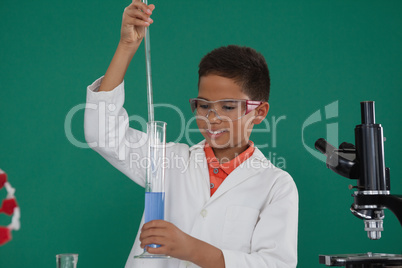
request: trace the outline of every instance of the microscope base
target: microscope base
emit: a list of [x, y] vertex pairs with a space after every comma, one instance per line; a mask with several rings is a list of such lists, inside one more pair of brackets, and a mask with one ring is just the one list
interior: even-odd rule
[[351, 254], [329, 255], [319, 255], [319, 263], [328, 266], [343, 266], [347, 268], [402, 268], [402, 255], [395, 254], [391, 254], [373, 253], [369, 252], [364, 254]]

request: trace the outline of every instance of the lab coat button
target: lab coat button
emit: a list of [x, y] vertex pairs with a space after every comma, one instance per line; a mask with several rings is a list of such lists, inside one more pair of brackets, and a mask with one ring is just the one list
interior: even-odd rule
[[205, 218], [207, 215], [207, 210], [203, 209], [201, 212], [201, 216]]

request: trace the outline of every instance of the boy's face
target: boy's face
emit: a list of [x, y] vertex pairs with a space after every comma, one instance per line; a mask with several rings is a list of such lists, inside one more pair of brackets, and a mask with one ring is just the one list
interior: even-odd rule
[[[213, 111], [209, 112], [208, 117], [197, 117], [197, 126], [204, 137], [211, 147], [221, 149], [235, 147], [241, 147], [247, 145], [254, 124], [259, 124], [265, 117], [268, 111], [268, 103], [264, 103], [259, 107], [237, 120], [232, 120], [225, 118], [219, 119]], [[251, 100], [246, 94], [242, 92], [241, 86], [235, 83], [233, 79], [211, 74], [200, 78], [199, 84], [198, 97], [210, 101], [215, 101], [225, 99]], [[260, 111], [262, 105], [266, 108], [264, 111]], [[216, 134], [210, 132], [219, 132], [222, 131], [224, 132]], [[255, 115], [259, 115], [257, 119]]]

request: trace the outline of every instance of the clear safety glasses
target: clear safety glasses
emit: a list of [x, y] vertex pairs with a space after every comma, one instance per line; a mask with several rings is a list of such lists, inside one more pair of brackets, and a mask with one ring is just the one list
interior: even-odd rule
[[204, 99], [198, 98], [194, 98], [189, 100], [191, 107], [192, 111], [196, 116], [200, 116], [208, 118], [211, 111], [213, 111], [216, 117], [220, 120], [230, 120], [234, 121], [241, 118], [256, 108], [264, 102], [260, 101], [243, 100], [233, 99], [226, 99], [214, 101], [208, 101]]

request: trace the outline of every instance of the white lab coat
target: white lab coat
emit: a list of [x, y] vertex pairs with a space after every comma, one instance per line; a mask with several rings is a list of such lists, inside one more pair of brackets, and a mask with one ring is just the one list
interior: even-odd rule
[[[297, 261], [298, 198], [296, 185], [288, 173], [273, 166], [257, 147], [252, 156], [231, 172], [214, 194], [210, 197], [210, 188], [208, 168], [203, 148], [204, 141], [190, 148], [185, 144], [167, 143], [167, 153], [165, 218], [183, 231], [194, 237], [209, 243], [222, 250], [226, 268], [285, 268], [296, 267]], [[106, 92], [97, 92], [102, 77], [87, 88], [87, 104], [85, 114], [85, 136], [88, 144], [114, 166], [138, 184], [144, 187], [146, 171], [139, 163], [141, 158], [147, 157], [146, 133], [129, 128], [127, 111], [123, 108], [124, 98], [124, 82], [112, 91]], [[154, 268], [199, 267], [191, 263], [175, 259], [161, 261], [153, 260], [134, 260], [133, 256], [143, 252], [140, 246], [138, 233], [125, 267], [130, 268], [135, 267]], [[139, 231], [143, 224], [142, 220]]]

